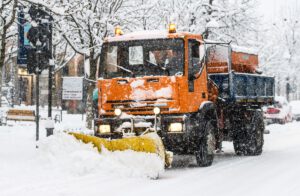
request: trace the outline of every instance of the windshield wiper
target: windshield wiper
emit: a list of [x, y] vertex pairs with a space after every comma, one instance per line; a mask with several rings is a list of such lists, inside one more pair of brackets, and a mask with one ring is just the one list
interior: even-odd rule
[[168, 71], [168, 68], [164, 67], [161, 66], [154, 63], [149, 60], [145, 60], [146, 62], [150, 64], [155, 66], [156, 67], [157, 67], [164, 71]]
[[135, 75], [133, 71], [130, 70], [125, 68], [125, 67], [114, 64], [110, 64], [125, 71], [129, 73], [133, 76]]
[[154, 63], [149, 60], [145, 60], [146, 62], [156, 67], [158, 67], [158, 68], [166, 73], [167, 73], [168, 77], [170, 74], [168, 67], [165, 66], [165, 67], [158, 65]]

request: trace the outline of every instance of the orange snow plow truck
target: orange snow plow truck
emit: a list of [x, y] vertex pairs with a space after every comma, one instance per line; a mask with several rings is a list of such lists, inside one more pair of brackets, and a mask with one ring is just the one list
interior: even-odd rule
[[249, 49], [239, 47], [226, 43], [219, 43], [202, 39], [202, 35], [182, 32], [176, 32], [175, 25], [171, 25], [167, 31], [139, 32], [124, 35], [120, 29], [116, 29], [116, 36], [106, 38], [103, 43], [99, 71], [99, 78], [97, 82], [98, 92], [98, 112], [95, 121], [95, 137], [107, 138], [111, 141], [131, 137], [139, 137], [149, 133], [156, 133], [162, 141], [165, 150], [181, 155], [195, 155], [198, 166], [210, 166], [213, 162], [215, 150], [222, 148], [222, 141], [232, 141], [237, 155], [261, 155], [264, 142], [263, 134], [264, 128], [262, 106], [273, 103], [274, 97], [274, 78], [265, 76], [258, 71], [258, 55]]

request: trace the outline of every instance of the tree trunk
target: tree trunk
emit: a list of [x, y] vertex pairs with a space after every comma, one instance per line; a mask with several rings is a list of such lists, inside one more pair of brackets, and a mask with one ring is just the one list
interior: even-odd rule
[[[209, 0], [209, 7], [207, 9], [207, 15], [209, 16], [206, 20], [206, 24], [210, 22], [211, 20], [211, 18], [210, 18], [213, 12], [212, 8], [211, 7], [213, 3], [214, 0]], [[204, 34], [203, 32], [204, 39], [208, 39], [209, 37], [209, 35], [210, 33], [208, 28], [206, 28]]]
[[0, 99], [1, 99], [0, 103], [0, 107], [1, 107], [2, 101], [2, 79], [4, 78], [2, 78], [4, 63], [5, 59], [5, 55], [6, 41], [6, 30], [4, 27], [3, 30], [1, 37], [1, 41], [0, 45], [1, 43], [0, 54]]
[[[4, 3], [5, 2], [1, 1], [2, 2], [1, 6], [0, 19], [2, 23], [1, 27], [0, 28], [2, 28], [0, 52], [0, 75], [0, 99], [1, 99], [0, 103], [0, 107], [1, 107], [2, 97], [2, 70], [4, 66], [5, 59], [6, 53], [5, 55], [6, 49], [6, 40], [7, 30], [10, 28], [14, 21], [15, 20], [18, 2], [18, 0], [13, 0], [13, 3], [12, 1]], [[10, 18], [2, 12], [4, 9], [8, 9], [8, 7], [11, 8], [11, 13], [10, 11], [11, 17], [7, 22], [7, 18]]]
[[92, 96], [94, 88], [94, 85], [91, 85], [89, 82], [87, 93], [87, 100], [86, 109], [87, 107], [86, 116], [86, 127], [89, 129], [93, 129], [93, 120], [94, 118], [93, 111]]
[[[93, 92], [96, 86], [96, 84], [92, 82], [89, 82], [88, 86], [87, 95], [87, 104], [86, 121], [86, 127], [89, 129], [93, 129], [93, 122], [94, 118], [93, 111], [93, 102], [92, 95], [93, 97]], [[97, 63], [97, 58], [95, 58], [95, 54], [93, 50], [91, 50], [91, 53], [89, 58], [90, 66], [90, 80], [92, 80], [96, 81]]]

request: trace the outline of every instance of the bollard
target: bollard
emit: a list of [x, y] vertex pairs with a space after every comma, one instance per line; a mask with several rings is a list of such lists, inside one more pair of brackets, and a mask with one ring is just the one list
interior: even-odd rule
[[46, 131], [46, 135], [47, 137], [53, 135], [54, 127], [54, 121], [50, 118], [48, 118], [45, 124]]

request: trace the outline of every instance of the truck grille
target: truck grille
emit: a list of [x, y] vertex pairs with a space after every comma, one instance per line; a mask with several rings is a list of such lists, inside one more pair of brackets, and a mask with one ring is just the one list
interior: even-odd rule
[[121, 111], [128, 112], [133, 112], [137, 111], [144, 112], [153, 111], [154, 107], [158, 107], [162, 110], [160, 111], [168, 111], [168, 102], [172, 101], [172, 99], [165, 100], [167, 101], [163, 102], [156, 102], [159, 100], [144, 100], [137, 102], [131, 100], [115, 101], [107, 101], [106, 103], [112, 104], [111, 105], [112, 110], [107, 110], [107, 112], [112, 112], [115, 110], [113, 109], [119, 108], [123, 110]]

